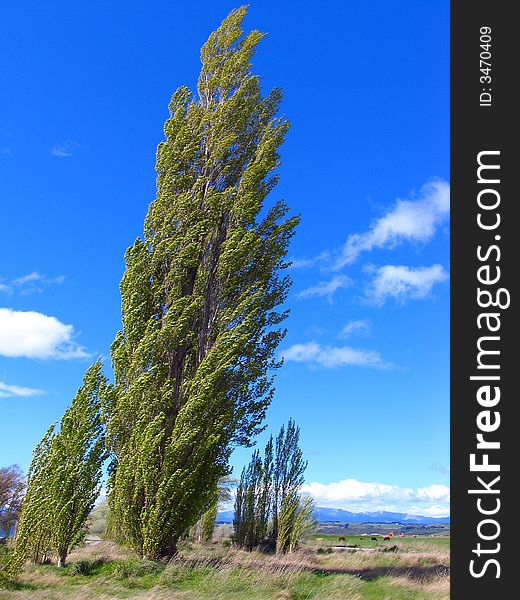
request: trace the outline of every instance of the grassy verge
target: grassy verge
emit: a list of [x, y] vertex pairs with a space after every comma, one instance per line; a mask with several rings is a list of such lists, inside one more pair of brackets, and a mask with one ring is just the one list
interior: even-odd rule
[[248, 600], [252, 599], [311, 600], [449, 600], [449, 579], [446, 566], [450, 563], [446, 548], [427, 542], [402, 548], [397, 552], [385, 552], [377, 548], [348, 552], [332, 550], [320, 553], [313, 539], [306, 548], [284, 557], [242, 552], [219, 543], [200, 546], [187, 544], [182, 547], [180, 557], [167, 566], [139, 559], [112, 543], [104, 542], [78, 550], [71, 554], [69, 564], [64, 570], [51, 565], [26, 567], [14, 588], [0, 590], [0, 600], [105, 600], [132, 598], [143, 600]]

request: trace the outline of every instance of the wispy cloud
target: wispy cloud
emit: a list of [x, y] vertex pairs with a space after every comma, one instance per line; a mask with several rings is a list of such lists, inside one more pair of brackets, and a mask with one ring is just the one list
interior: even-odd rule
[[54, 359], [65, 359], [84, 358], [89, 356], [85, 349], [74, 341], [74, 329], [72, 325], [64, 324], [54, 317], [32, 311], [18, 311], [7, 308], [0, 308], [0, 356], [11, 357], [21, 357], [43, 359], [49, 358]]
[[13, 280], [13, 284], [18, 285], [23, 285], [27, 283], [36, 281], [41, 280], [42, 276], [36, 272], [32, 272], [32, 273], [26, 275], [15, 279]]
[[84, 147], [83, 145], [73, 140], [64, 140], [66, 141], [56, 144], [51, 150], [51, 154], [58, 158], [63, 158], [70, 157], [75, 151]]
[[379, 353], [375, 351], [370, 351], [353, 348], [349, 346], [334, 347], [328, 346], [323, 346], [314, 341], [305, 343], [294, 344], [282, 352], [283, 358], [287, 361], [305, 363], [326, 368], [332, 368], [346, 366], [359, 366], [364, 367], [387, 368], [393, 366], [389, 363], [384, 362]]
[[434, 236], [439, 225], [446, 221], [449, 215], [450, 203], [450, 191], [449, 184], [442, 180], [434, 180], [422, 186], [418, 200], [398, 199], [392, 209], [373, 223], [369, 230], [363, 233], [350, 234], [334, 263], [333, 268], [339, 269], [356, 261], [361, 254], [377, 248], [394, 248], [405, 241], [422, 242], [428, 242]]
[[19, 397], [30, 397], [39, 395], [44, 394], [42, 390], [26, 387], [15, 385], [9, 385], [4, 382], [0, 381], [0, 398]]
[[381, 217], [375, 220], [366, 232], [350, 234], [342, 247], [333, 251], [325, 250], [313, 257], [307, 258], [292, 258], [292, 268], [310, 268], [318, 265], [325, 270], [338, 270], [349, 264], [354, 263], [363, 252], [368, 252], [376, 248], [391, 249], [405, 242], [417, 242], [426, 243], [432, 239], [440, 226], [444, 224], [449, 218], [450, 204], [450, 184], [442, 179], [432, 179], [421, 188], [415, 199], [397, 199], [391, 208]]
[[328, 258], [331, 254], [326, 250], [318, 255], [310, 258], [290, 258], [289, 260], [291, 268], [296, 269], [301, 269], [313, 267]]
[[334, 293], [339, 289], [348, 287], [352, 284], [352, 280], [345, 275], [338, 275], [327, 281], [322, 281], [315, 285], [305, 289], [297, 294], [297, 298], [305, 299], [315, 297], [327, 297], [330, 301]]
[[346, 479], [326, 484], [315, 482], [303, 485], [302, 491], [311, 495], [319, 506], [339, 508], [355, 512], [389, 511], [438, 517], [443, 516], [448, 516], [450, 511], [450, 491], [447, 486], [439, 484], [433, 484], [427, 487], [411, 488], [388, 484], [372, 482], [364, 482], [354, 479]]
[[62, 284], [65, 280], [65, 276], [63, 275], [52, 277], [34, 271], [32, 272], [9, 281], [2, 279], [0, 283], [0, 292], [11, 294], [16, 292], [22, 295], [26, 295], [34, 293], [42, 292], [45, 287]]
[[371, 328], [370, 323], [367, 319], [362, 320], [353, 320], [347, 323], [342, 329], [338, 335], [339, 338], [348, 338], [354, 335], [365, 335], [369, 333]]
[[370, 302], [380, 306], [384, 304], [388, 298], [392, 298], [401, 303], [409, 299], [417, 299], [424, 298], [430, 294], [434, 285], [449, 280], [449, 275], [440, 264], [435, 264], [429, 267], [420, 267], [416, 268], [400, 265], [387, 265], [370, 269], [374, 274], [373, 278], [365, 292], [366, 299]]

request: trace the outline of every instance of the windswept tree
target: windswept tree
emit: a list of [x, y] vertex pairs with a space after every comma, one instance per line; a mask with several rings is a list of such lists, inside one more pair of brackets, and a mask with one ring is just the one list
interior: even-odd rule
[[[284, 503], [289, 496], [299, 496], [299, 492], [304, 480], [304, 475], [308, 462], [304, 461], [302, 451], [299, 445], [300, 430], [291, 418], [286, 427], [282, 425], [275, 443], [275, 454], [273, 474], [273, 497], [272, 518], [273, 522], [272, 533], [273, 540], [278, 540], [279, 528], [279, 519]], [[287, 501], [287, 506], [294, 506], [295, 498], [291, 502]]]
[[248, 466], [243, 469], [237, 491], [235, 501], [234, 522], [234, 540], [237, 545], [248, 550], [258, 547], [266, 541], [269, 522], [270, 490], [269, 479], [267, 475], [266, 461], [262, 460], [259, 451], [255, 451]]
[[287, 427], [282, 426], [274, 443], [272, 435], [266, 446], [262, 460], [259, 451], [255, 451], [249, 465], [243, 469], [235, 500], [234, 523], [234, 540], [237, 545], [248, 550], [264, 546], [269, 546], [282, 554], [296, 549], [301, 538], [311, 528], [313, 507], [311, 499], [302, 497], [300, 492], [307, 463], [304, 459], [299, 444], [300, 431], [293, 420], [289, 420]]
[[28, 475], [27, 492], [22, 504], [22, 509], [16, 537], [16, 552], [21, 559], [29, 558], [34, 562], [41, 562], [51, 556], [56, 556], [59, 566], [64, 566], [69, 550], [82, 539], [86, 520], [99, 494], [102, 464], [107, 455], [102, 417], [102, 406], [111, 391], [102, 372], [99, 360], [86, 371], [82, 384], [60, 422], [58, 431], [53, 424], [36, 448]]
[[296, 550], [304, 537], [311, 532], [314, 526], [313, 512], [314, 508], [314, 504], [312, 498], [302, 496], [297, 490], [292, 489], [284, 498], [281, 504], [278, 517], [278, 528], [276, 534], [276, 552], [284, 554]]
[[280, 200], [269, 209], [263, 205], [278, 180], [275, 172], [280, 162], [278, 150], [290, 125], [277, 115], [282, 96], [278, 88], [263, 98], [258, 76], [252, 74], [250, 61], [263, 34], [255, 30], [245, 36], [240, 26], [247, 10], [243, 7], [233, 11], [207, 41], [201, 52], [202, 67], [195, 96], [184, 86], [173, 93], [164, 129], [165, 139], [157, 148], [157, 195], [146, 216], [143, 240], [139, 239], [126, 251], [126, 270], [121, 283], [123, 326], [111, 348], [116, 388], [108, 429], [113, 457], [109, 487], [110, 522], [112, 529], [122, 534], [140, 555], [156, 560], [175, 555], [178, 541], [214, 503], [219, 479], [228, 473], [228, 458], [234, 444], [248, 445], [259, 430], [273, 392], [272, 370], [279, 365], [273, 355], [285, 332], [281, 325], [287, 312], [279, 309], [289, 291], [290, 279], [284, 272], [288, 245], [298, 218], [287, 218], [288, 207]]
[[231, 490], [237, 482], [228, 476], [224, 476], [219, 480], [217, 488], [214, 495], [214, 500], [207, 510], [204, 512], [190, 532], [190, 537], [200, 543], [209, 541], [213, 536], [215, 528], [219, 505], [222, 503], [229, 503], [232, 498], [232, 494]]
[[192, 529], [193, 530], [190, 537], [197, 542], [202, 543], [210, 541], [213, 535], [215, 527], [215, 522], [218, 511], [218, 501], [217, 498], [203, 514]]
[[52, 424], [33, 451], [33, 456], [27, 476], [27, 490], [22, 503], [21, 511], [16, 531], [16, 559], [21, 563], [28, 559], [34, 563], [42, 563], [49, 559], [51, 554], [51, 525], [49, 516], [52, 512], [50, 483], [52, 479], [51, 465], [52, 449], [52, 441], [56, 424]]

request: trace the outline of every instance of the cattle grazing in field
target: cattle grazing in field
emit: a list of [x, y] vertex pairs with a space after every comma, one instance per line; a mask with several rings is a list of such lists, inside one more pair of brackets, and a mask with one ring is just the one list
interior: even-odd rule
[[386, 541], [390, 540], [392, 538], [388, 535], [387, 535], [383, 537], [383, 540]]
[[346, 539], [346, 538], [342, 536], [339, 537], [339, 542], [344, 541], [345, 543]]
[[377, 541], [378, 538], [373, 536], [371, 538], [372, 541]]

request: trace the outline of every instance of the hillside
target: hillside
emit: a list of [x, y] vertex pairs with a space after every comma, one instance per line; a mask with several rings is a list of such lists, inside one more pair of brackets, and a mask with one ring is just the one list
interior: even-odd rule
[[[352, 512], [341, 509], [321, 507], [317, 507], [314, 512], [315, 519], [320, 523], [328, 522], [347, 523], [391, 523], [427, 525], [446, 524], [450, 524], [450, 517], [444, 517], [438, 518], [395, 512], [382, 511], [357, 513]], [[231, 523], [233, 520], [233, 511], [220, 511], [217, 516], [217, 522], [224, 523]]]

